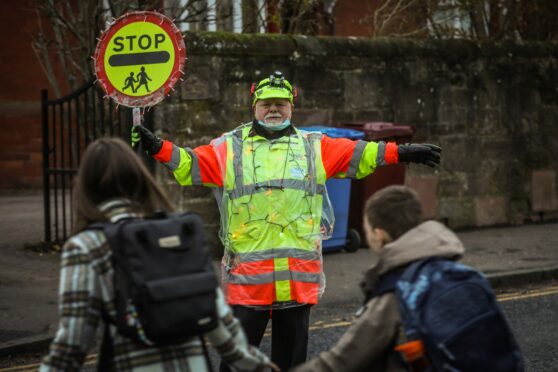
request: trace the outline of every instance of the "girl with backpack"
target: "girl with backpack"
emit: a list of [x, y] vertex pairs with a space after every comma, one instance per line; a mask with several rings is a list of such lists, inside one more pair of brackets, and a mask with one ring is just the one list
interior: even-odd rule
[[[95, 222], [111, 222], [151, 215], [160, 210], [171, 212], [174, 208], [167, 197], [135, 153], [120, 139], [104, 138], [91, 143], [84, 153], [74, 188], [74, 205], [75, 211], [74, 234], [65, 244], [62, 251], [61, 274], [59, 296], [60, 321], [57, 333], [39, 371], [68, 371], [79, 370], [95, 337], [98, 326], [104, 322], [109, 333], [111, 344], [110, 357], [103, 361], [103, 370], [130, 371], [206, 371], [211, 369], [200, 338], [194, 338], [181, 343], [164, 346], [147, 346], [120, 333], [117, 327], [106, 320], [115, 317], [114, 271], [111, 248], [107, 243], [103, 230], [85, 229]], [[276, 368], [263, 353], [248, 344], [239, 323], [225, 302], [221, 290], [217, 288], [216, 303], [219, 320], [217, 327], [204, 334], [226, 362], [235, 370], [249, 371], [262, 370], [266, 367]]]

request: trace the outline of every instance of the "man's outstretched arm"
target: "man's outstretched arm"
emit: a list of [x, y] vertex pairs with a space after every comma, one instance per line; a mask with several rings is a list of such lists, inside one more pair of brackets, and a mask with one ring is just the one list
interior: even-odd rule
[[398, 145], [394, 142], [368, 142], [360, 140], [356, 141], [342, 138], [331, 138], [324, 135], [322, 138], [322, 157], [327, 177], [346, 178], [355, 178], [360, 179], [374, 172], [377, 167], [405, 162], [410, 162], [424, 164], [432, 167], [439, 164], [441, 156], [441, 148], [437, 146], [428, 144], [406, 144]]
[[132, 146], [134, 147], [141, 141], [146, 152], [165, 166], [172, 171], [178, 183], [183, 186], [194, 185], [200, 185], [218, 187], [223, 186], [223, 168], [225, 163], [224, 156], [226, 152], [226, 141], [221, 142], [220, 156], [212, 145], [205, 145], [197, 147], [193, 149], [180, 147], [167, 140], [163, 140], [143, 126], [135, 126], [132, 130]]

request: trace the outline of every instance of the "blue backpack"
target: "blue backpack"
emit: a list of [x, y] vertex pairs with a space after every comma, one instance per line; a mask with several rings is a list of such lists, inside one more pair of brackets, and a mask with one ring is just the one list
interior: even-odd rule
[[488, 281], [481, 273], [476, 270], [447, 259], [437, 258], [429, 258], [415, 262], [403, 270], [397, 270], [384, 275], [381, 279], [373, 295], [394, 291], [398, 302], [400, 314], [407, 341], [421, 340], [426, 352], [426, 358], [421, 365], [426, 365], [424, 370], [429, 371], [522, 372], [525, 368], [520, 350], [506, 319], [499, 306]]

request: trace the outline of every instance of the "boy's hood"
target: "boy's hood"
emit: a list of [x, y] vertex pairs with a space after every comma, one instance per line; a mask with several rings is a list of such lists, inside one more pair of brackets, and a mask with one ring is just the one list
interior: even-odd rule
[[398, 267], [404, 266], [414, 261], [432, 256], [456, 259], [461, 258], [465, 250], [463, 244], [455, 234], [441, 223], [434, 221], [426, 221], [407, 232], [398, 239], [384, 246], [381, 252], [378, 263], [367, 272], [362, 286], [365, 291], [375, 287], [378, 277]]
[[378, 265], [382, 265], [377, 274], [381, 275], [397, 267], [408, 264], [413, 261], [431, 256], [445, 257], [450, 258], [460, 258], [464, 253], [464, 247], [462, 243], [456, 235], [442, 224], [435, 221], [427, 221], [410, 230], [398, 239], [384, 246], [380, 258]]

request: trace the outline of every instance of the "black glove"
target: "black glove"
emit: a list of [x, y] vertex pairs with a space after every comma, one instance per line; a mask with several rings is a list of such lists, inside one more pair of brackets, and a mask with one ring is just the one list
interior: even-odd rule
[[398, 154], [399, 162], [411, 162], [424, 164], [431, 167], [434, 167], [440, 163], [441, 154], [442, 148], [435, 145], [429, 144], [408, 144], [398, 145]]
[[131, 139], [132, 147], [135, 147], [139, 142], [141, 140], [145, 150], [149, 155], [156, 155], [162, 149], [163, 141], [142, 125], [138, 125], [133, 127], [131, 133]]

